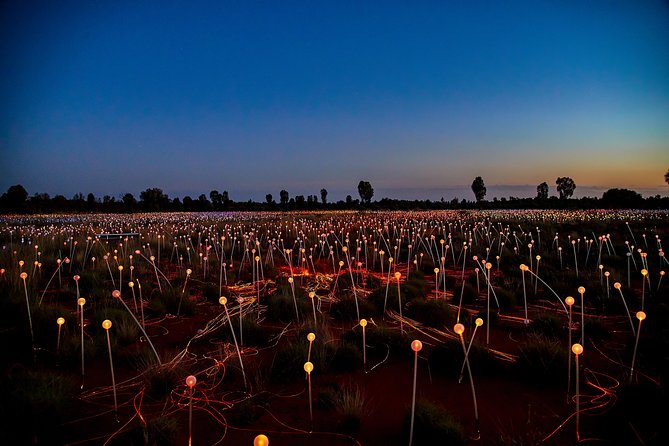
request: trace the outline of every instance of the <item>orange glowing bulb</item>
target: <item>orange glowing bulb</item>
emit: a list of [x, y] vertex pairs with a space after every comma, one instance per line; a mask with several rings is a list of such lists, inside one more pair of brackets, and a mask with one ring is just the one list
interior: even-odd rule
[[367, 320], [365, 319], [361, 319], [359, 323], [363, 328], [367, 326]]
[[228, 304], [227, 303], [227, 298], [225, 296], [221, 296], [219, 299], [219, 304], [224, 305]]
[[396, 272], [394, 275], [395, 278], [399, 280], [401, 278], [401, 274], [400, 272]]
[[112, 296], [117, 299], [120, 298], [121, 294], [119, 290], [115, 290], [112, 292]]
[[621, 284], [619, 282], [615, 282], [614, 284], [614, 288], [619, 290], [621, 288]]
[[578, 292], [581, 294], [583, 294], [585, 292], [585, 288], [582, 286], [578, 288]]
[[311, 291], [311, 293], [310, 291], [308, 295], [309, 297], [309, 298], [313, 299], [315, 296], [315, 292]]
[[415, 340], [411, 342], [411, 349], [415, 352], [417, 352], [421, 350], [422, 348], [422, 342], [418, 340]]
[[269, 446], [269, 441], [268, 437], [262, 434], [256, 436], [254, 440], [253, 446]]
[[455, 325], [453, 330], [456, 334], [461, 335], [464, 333], [465, 328], [463, 324], [459, 323]]
[[108, 319], [107, 319], [102, 322], [102, 327], [106, 330], [107, 330], [112, 327], [112, 322]]
[[646, 317], [646, 313], [642, 311], [640, 311], [636, 313], [636, 316], [639, 321], [643, 321]]
[[84, 306], [86, 302], [85, 298], [80, 298], [77, 300], [77, 304], [82, 307]]
[[568, 306], [572, 306], [575, 302], [575, 299], [571, 296], [569, 296], [565, 298], [565, 302]]
[[484, 322], [482, 318], [477, 318], [475, 321], [475, 325], [478, 327], [480, 327], [482, 326]]
[[312, 372], [314, 367], [312, 363], [310, 362], [306, 362], [304, 365], [304, 370], [309, 374]]
[[313, 342], [315, 340], [316, 336], [314, 333], [309, 333], [307, 336], [308, 341]]
[[26, 272], [22, 272], [20, 275], [20, 278], [24, 280], [28, 277], [27, 273]]
[[63, 325], [65, 323], [65, 319], [63, 317], [59, 317], [57, 320], [57, 324], [59, 325]]
[[195, 376], [191, 375], [190, 375], [186, 378], [186, 385], [190, 388], [192, 389], [196, 384], [197, 383], [197, 379]]
[[577, 344], [573, 344], [572, 348], [572, 352], [576, 355], [578, 355], [582, 354], [583, 350], [583, 348], [581, 344], [575, 343]]

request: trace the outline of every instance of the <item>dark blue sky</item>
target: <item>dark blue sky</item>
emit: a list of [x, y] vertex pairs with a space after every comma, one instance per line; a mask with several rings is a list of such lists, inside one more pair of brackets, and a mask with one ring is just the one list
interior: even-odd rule
[[19, 182], [30, 192], [71, 195], [77, 192], [116, 195], [156, 186], [175, 196], [228, 190], [233, 200], [264, 199], [265, 193], [316, 194], [325, 186], [333, 200], [356, 194], [359, 179], [370, 180], [380, 199], [383, 195], [422, 198], [474, 197], [467, 190], [474, 176], [481, 175], [488, 186], [528, 186], [528, 196], [542, 180], [553, 187], [557, 176], [571, 176], [578, 186], [629, 187], [644, 191], [665, 190], [663, 175], [669, 165], [669, 4], [665, 1], [496, 1], [482, 2], [242, 1], [80, 2], [15, 0], [2, 3], [0, 27], [0, 191]]

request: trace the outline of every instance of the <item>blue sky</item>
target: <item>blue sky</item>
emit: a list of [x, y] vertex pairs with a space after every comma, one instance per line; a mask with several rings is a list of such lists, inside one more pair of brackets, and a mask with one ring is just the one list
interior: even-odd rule
[[316, 194], [325, 186], [333, 200], [356, 194], [358, 180], [369, 180], [381, 196], [412, 198], [474, 198], [467, 190], [474, 177], [481, 174], [490, 190], [524, 186], [532, 196], [538, 183], [545, 181], [553, 188], [557, 176], [571, 176], [577, 184], [577, 195], [593, 187], [631, 187], [647, 193], [668, 191], [662, 177], [669, 165], [669, 8], [667, 1], [510, 2], [219, 1], [215, 2], [11, 1], [0, 6], [0, 191], [19, 182], [30, 192], [71, 195], [77, 192], [115, 195], [156, 187], [176, 196], [228, 190], [233, 200], [264, 199], [265, 193]]

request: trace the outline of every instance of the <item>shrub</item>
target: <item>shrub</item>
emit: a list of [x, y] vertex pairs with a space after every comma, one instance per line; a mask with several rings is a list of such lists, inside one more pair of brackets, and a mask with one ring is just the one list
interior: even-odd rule
[[543, 384], [550, 383], [553, 385], [561, 385], [567, 365], [567, 352], [566, 348], [562, 346], [560, 342], [542, 335], [534, 334], [529, 334], [527, 341], [519, 348], [519, 355], [516, 365], [516, 370], [521, 377], [531, 382], [539, 382]]
[[[295, 304], [291, 290], [289, 285], [280, 285], [274, 294], [265, 299], [265, 303], [267, 306], [266, 315], [269, 320], [278, 321], [291, 321], [295, 319]], [[296, 287], [295, 292], [295, 300], [297, 303], [299, 317], [303, 320], [308, 317], [311, 313], [312, 308], [308, 298], [304, 297], [302, 290]]]
[[[355, 297], [351, 294], [347, 294], [331, 305], [329, 313], [335, 320], [357, 320], [356, 304]], [[358, 309], [361, 319], [376, 312], [376, 310], [373, 305], [365, 299], [358, 297], [357, 299]]]
[[339, 423], [339, 429], [345, 432], [353, 432], [359, 428], [364, 417], [369, 414], [369, 410], [367, 406], [367, 401], [363, 392], [357, 385], [352, 384], [348, 384], [343, 386], [334, 398], [334, 406], [341, 419]]
[[585, 321], [585, 325], [584, 330], [587, 337], [596, 340], [607, 339], [611, 339], [611, 334], [609, 330], [606, 326], [600, 319], [592, 318], [587, 318]]
[[[464, 353], [460, 340], [448, 340], [442, 344], [435, 346], [429, 351], [428, 360], [431, 370], [437, 373], [452, 377], [458, 377], [460, 373], [464, 359]], [[474, 375], [494, 372], [501, 370], [501, 364], [493, 357], [485, 346], [475, 340], [470, 349], [468, 359]], [[467, 339], [465, 345], [469, 346]], [[480, 332], [477, 337], [483, 334]]]
[[[425, 400], [417, 400], [415, 408], [413, 440], [413, 444], [417, 445], [440, 444], [453, 446], [464, 445], [466, 439], [462, 425], [458, 422], [447, 412], [443, 409]], [[411, 414], [410, 412], [405, 416], [404, 423], [404, 436], [408, 438]]]
[[[515, 293], [507, 289], [503, 288], [495, 288], [495, 295], [499, 304], [500, 308], [503, 310], [510, 310], [516, 307], [517, 304], [516, 295]], [[494, 299], [494, 298], [491, 292], [491, 298]]]
[[[11, 438], [12, 444], [25, 444], [59, 442], [59, 426], [71, 412], [77, 389], [75, 384], [71, 379], [52, 372], [44, 371], [32, 371], [13, 369], [0, 386], [0, 428]], [[18, 425], [24, 428], [18, 429]]]
[[190, 295], [187, 289], [183, 294], [181, 289], [177, 288], [167, 288], [151, 300], [150, 307], [153, 311], [159, 315], [170, 314], [193, 315], [196, 311], [196, 302], [190, 296]]
[[442, 299], [438, 300], [432, 299], [428, 300], [422, 299], [414, 299], [408, 306], [408, 312], [410, 317], [430, 327], [442, 327], [450, 321], [452, 316], [450, 308], [447, 302]]
[[145, 423], [140, 421], [134, 422], [131, 429], [113, 438], [109, 445], [140, 446], [150, 445], [153, 446], [169, 446], [174, 444], [177, 436], [181, 429], [180, 424], [176, 418], [165, 416], [154, 418], [148, 418]]
[[544, 313], [535, 317], [530, 324], [529, 328], [531, 332], [551, 338], [561, 338], [565, 331], [562, 318], [550, 313]]
[[362, 353], [356, 344], [344, 342], [335, 351], [330, 366], [333, 370], [340, 371], [352, 371], [362, 367]]

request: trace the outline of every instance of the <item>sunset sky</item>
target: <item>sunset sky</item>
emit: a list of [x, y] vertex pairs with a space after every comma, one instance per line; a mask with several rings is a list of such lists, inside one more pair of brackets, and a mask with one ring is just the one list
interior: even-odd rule
[[577, 184], [576, 195], [600, 195], [607, 187], [629, 187], [646, 194], [669, 193], [663, 177], [669, 166], [669, 1], [621, 1], [367, 1], [26, 1], [8, 0], [0, 5], [0, 193], [19, 182], [31, 193], [114, 195], [159, 187], [172, 196], [208, 194], [211, 189], [227, 190], [233, 200], [264, 200], [265, 193], [318, 194], [321, 188], [329, 189], [332, 201], [357, 192], [358, 180], [369, 180], [377, 191], [375, 197], [473, 199], [469, 186], [476, 175], [482, 176], [492, 196], [534, 196], [537, 184], [545, 180], [555, 195], [555, 178], [569, 175]]

